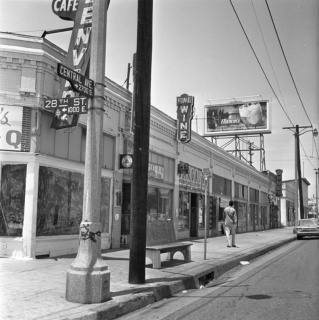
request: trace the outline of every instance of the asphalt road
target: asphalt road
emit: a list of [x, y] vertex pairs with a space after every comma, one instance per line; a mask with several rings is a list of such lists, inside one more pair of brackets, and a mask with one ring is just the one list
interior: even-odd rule
[[309, 320], [319, 319], [319, 238], [309, 238], [291, 243], [259, 258], [252, 260], [249, 264], [238, 266], [209, 284], [204, 288], [181, 293], [171, 298], [151, 305], [136, 312], [120, 318], [122, 320], [138, 320], [142, 319], [149, 320], [210, 320], [214, 319], [239, 320], [278, 320], [292, 320], [296, 319]]

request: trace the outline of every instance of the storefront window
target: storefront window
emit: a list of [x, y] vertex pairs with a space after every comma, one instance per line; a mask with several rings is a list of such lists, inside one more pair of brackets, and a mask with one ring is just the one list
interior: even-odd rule
[[[37, 236], [46, 235], [59, 235], [78, 234], [83, 212], [83, 200], [84, 178], [83, 174], [75, 172], [71, 172], [63, 170], [41, 166], [39, 170], [38, 206], [37, 221]], [[106, 178], [101, 178], [101, 212], [102, 232], [109, 232], [110, 185], [110, 179]]]
[[231, 180], [221, 177], [214, 175], [213, 182], [213, 193], [219, 195], [231, 196], [232, 192], [231, 183], [232, 185]]
[[130, 228], [131, 208], [131, 184], [129, 183], [124, 183], [123, 186], [123, 197], [122, 208], [121, 227], [121, 234], [125, 235], [130, 234]]
[[267, 224], [267, 206], [261, 206], [261, 224], [262, 226], [266, 226]]
[[25, 194], [26, 180], [26, 165], [22, 164], [20, 165], [3, 165], [1, 171], [1, 179], [0, 202], [0, 236], [22, 236], [24, 213]]
[[172, 206], [172, 190], [168, 189], [152, 187], [148, 187], [148, 200], [147, 213], [147, 217], [149, 221], [156, 220], [170, 220], [171, 218]]
[[248, 197], [248, 187], [236, 182], [235, 183], [235, 198], [240, 199], [246, 199], [247, 201]]
[[235, 208], [237, 212], [238, 222], [238, 226], [241, 227], [245, 227], [246, 225], [246, 221], [247, 207], [247, 203], [239, 202], [236, 201], [235, 204]]
[[190, 194], [186, 192], [180, 192], [179, 195], [179, 213], [178, 222], [179, 222], [178, 226], [179, 230], [185, 230], [189, 229], [189, 225], [190, 207]]
[[204, 197], [200, 196], [199, 195], [198, 202], [198, 219], [199, 219], [198, 223], [198, 227], [201, 228], [205, 228], [205, 201]]

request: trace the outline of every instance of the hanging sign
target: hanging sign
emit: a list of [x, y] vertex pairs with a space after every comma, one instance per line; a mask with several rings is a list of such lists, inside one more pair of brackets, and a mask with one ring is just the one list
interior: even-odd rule
[[185, 143], [189, 142], [191, 139], [191, 121], [193, 118], [193, 114], [194, 98], [193, 96], [189, 96], [186, 94], [184, 94], [179, 97], [177, 97], [177, 120], [178, 124], [177, 129], [177, 138], [180, 142]]
[[282, 195], [282, 176], [283, 170], [279, 169], [277, 169], [276, 172], [276, 195], [277, 197], [281, 197]]
[[[93, 0], [52, 0], [52, 11], [63, 20], [67, 20], [74, 21], [74, 24], [67, 56], [65, 63], [71, 69], [83, 75], [88, 75], [90, 54], [91, 38], [93, 11]], [[59, 114], [55, 114], [52, 122], [51, 127], [55, 129], [62, 129], [76, 126], [79, 118], [79, 114], [68, 115], [68, 121], [63, 120]], [[70, 82], [63, 78], [60, 84], [60, 97], [76, 97], [74, 91], [70, 87]]]

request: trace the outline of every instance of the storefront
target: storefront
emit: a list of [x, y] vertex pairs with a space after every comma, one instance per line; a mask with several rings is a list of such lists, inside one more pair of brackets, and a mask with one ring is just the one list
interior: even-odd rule
[[248, 205], [248, 187], [244, 185], [237, 182], [235, 182], [235, 197], [234, 206], [236, 210], [238, 219], [237, 228], [237, 233], [245, 232], [247, 227], [247, 223], [248, 209], [247, 211]]
[[213, 192], [214, 196], [216, 196], [218, 200], [218, 233], [223, 235], [224, 231], [224, 210], [228, 205], [229, 207], [229, 202], [232, 198], [232, 181], [230, 180], [214, 174], [213, 181]]
[[[147, 211], [147, 220], [149, 224], [153, 221], [172, 221], [173, 213], [173, 198], [175, 169], [175, 160], [165, 156], [150, 151], [149, 159], [148, 176], [148, 188]], [[130, 241], [130, 225], [132, 201], [131, 194], [132, 186], [131, 181], [132, 173], [132, 169], [126, 169], [123, 185], [123, 197], [122, 208], [121, 227], [121, 245], [124, 246], [129, 245]], [[130, 144], [130, 148], [132, 148], [132, 144]]]
[[178, 231], [179, 239], [187, 239], [187, 238], [203, 236], [205, 229], [205, 184], [201, 169], [189, 165], [188, 173], [186, 173], [179, 175], [179, 189], [178, 222]]

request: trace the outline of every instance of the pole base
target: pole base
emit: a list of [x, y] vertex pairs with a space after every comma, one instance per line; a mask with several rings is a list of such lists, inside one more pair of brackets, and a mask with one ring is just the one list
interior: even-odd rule
[[100, 303], [104, 302], [110, 299], [110, 273], [107, 266], [103, 267], [91, 268], [80, 268], [72, 266], [67, 272], [66, 293], [66, 300], [73, 302], [85, 304]]

